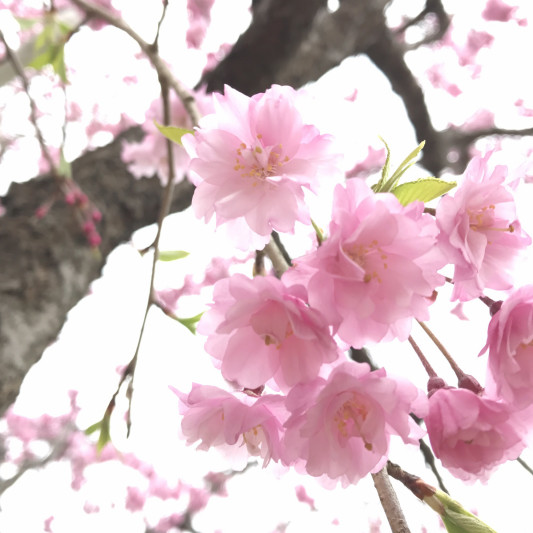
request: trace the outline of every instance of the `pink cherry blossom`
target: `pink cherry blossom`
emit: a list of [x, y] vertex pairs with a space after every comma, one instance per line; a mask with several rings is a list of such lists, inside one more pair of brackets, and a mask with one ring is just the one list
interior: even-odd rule
[[284, 461], [291, 463], [303, 463], [307, 473], [313, 476], [326, 476], [333, 480], [341, 480], [344, 484], [355, 483], [369, 473], [378, 471], [386, 463], [391, 435], [398, 435], [407, 443], [417, 443], [424, 433], [409, 416], [410, 411], [425, 415], [426, 397], [409, 382], [389, 378], [383, 368], [372, 373], [367, 365], [354, 362], [343, 362], [333, 370], [327, 380], [319, 378], [312, 382], [294, 387], [288, 395], [286, 403], [291, 415], [285, 424], [286, 430], [284, 441]]
[[437, 223], [440, 229], [439, 244], [449, 262], [455, 265], [452, 300], [466, 301], [480, 296], [485, 288], [498, 289], [508, 289], [512, 287], [511, 267], [519, 251], [531, 243], [531, 239], [522, 229], [517, 219], [514, 198], [511, 188], [504, 183], [508, 168], [501, 165], [496, 166], [493, 170], [489, 169], [490, 152], [483, 158], [477, 157], [472, 160], [465, 171], [463, 181], [457, 189], [454, 196], [445, 196], [440, 200], [436, 213]]
[[467, 389], [441, 388], [431, 395], [429, 402], [429, 414], [424, 418], [433, 451], [445, 467], [457, 477], [464, 480], [482, 479], [486, 480], [491, 471], [498, 465], [508, 460], [516, 459], [526, 445], [523, 439], [524, 433], [522, 427], [507, 404], [486, 397], [482, 397]]
[[322, 364], [334, 361], [338, 356], [337, 347], [321, 314], [307, 305], [305, 290], [301, 287], [286, 288], [277, 278], [258, 276], [252, 279], [238, 274], [215, 283], [214, 302], [211, 308], [202, 318], [198, 326], [198, 332], [209, 335], [205, 346], [206, 351], [221, 362], [221, 371], [225, 379], [236, 382], [242, 386], [253, 389], [263, 385], [272, 378], [281, 389], [316, 378]]
[[489, 323], [487, 342], [481, 353], [489, 349], [487, 390], [518, 408], [525, 408], [533, 403], [533, 284], [519, 288], [504, 301]]
[[263, 457], [263, 467], [272, 459], [277, 462], [280, 457], [280, 438], [283, 420], [277, 417], [284, 415], [283, 396], [267, 395], [260, 397], [244, 393], [231, 393], [215, 387], [193, 383], [191, 392], [187, 395], [173, 389], [180, 399], [180, 411], [183, 415], [181, 428], [188, 445], [200, 440], [197, 449], [206, 450], [214, 446], [223, 448], [236, 459], [244, 460], [243, 467], [249, 455]]
[[[151, 105], [146, 114], [146, 120], [142, 127], [146, 133], [141, 143], [124, 143], [122, 149], [122, 159], [127, 164], [130, 171], [136, 178], [147, 177], [157, 174], [164, 185], [168, 180], [168, 159], [166, 138], [161, 134], [155, 125], [154, 120], [163, 125], [163, 112], [161, 98], [157, 98]], [[185, 128], [192, 128], [192, 122], [181, 101], [172, 90], [170, 94], [171, 120], [169, 125]], [[174, 171], [177, 181], [182, 178], [189, 164], [189, 158], [182, 146], [173, 142], [174, 162]], [[212, 110], [211, 100], [202, 91], [195, 92], [195, 100], [201, 112], [206, 113]]]
[[216, 214], [217, 225], [236, 219], [244, 219], [252, 231], [261, 236], [263, 244], [267, 244], [271, 231], [292, 232], [296, 221], [311, 223], [304, 201], [304, 188], [316, 192], [320, 178], [331, 180], [340, 178], [340, 171], [337, 167], [338, 156], [331, 153], [333, 142], [330, 136], [320, 134], [316, 127], [306, 124], [298, 108], [298, 94], [294, 89], [275, 85], [267, 91], [250, 98], [227, 86], [223, 95], [214, 94], [215, 114], [204, 117], [194, 135], [187, 135], [181, 140], [191, 159], [190, 176], [197, 187], [192, 202], [196, 215], [209, 220]]
[[435, 287], [445, 281], [436, 271], [445, 263], [435, 247], [437, 228], [432, 217], [423, 213], [424, 205], [419, 202], [414, 202], [405, 207], [390, 193], [375, 194], [362, 180], [348, 180], [346, 187], [336, 186], [333, 208], [333, 219], [330, 225], [328, 238], [318, 250], [296, 261], [296, 267], [285, 274], [283, 279], [290, 283], [307, 283], [310, 305], [320, 310], [344, 342], [359, 348], [369, 342], [378, 342], [395, 338], [405, 340], [409, 335], [413, 316], [424, 321], [428, 318], [428, 307]]

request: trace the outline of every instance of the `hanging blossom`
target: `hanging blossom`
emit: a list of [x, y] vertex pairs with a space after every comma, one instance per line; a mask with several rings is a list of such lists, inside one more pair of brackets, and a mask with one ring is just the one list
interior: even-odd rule
[[198, 325], [197, 332], [208, 335], [205, 350], [221, 363], [221, 371], [224, 378], [247, 388], [254, 389], [263, 385], [272, 378], [284, 390], [298, 383], [314, 379], [318, 374], [323, 363], [329, 363], [338, 358], [338, 349], [321, 314], [307, 305], [305, 290], [301, 287], [286, 288], [277, 278], [257, 276], [251, 279], [241, 274], [218, 281], [214, 288], [214, 302], [209, 310], [203, 316]]
[[384, 193], [375, 194], [364, 182], [354, 179], [348, 181], [345, 187], [336, 186], [329, 236], [318, 250], [296, 261], [296, 267], [288, 271], [283, 278], [288, 284], [301, 283], [307, 286], [310, 306], [320, 310], [344, 342], [359, 348], [369, 342], [378, 342], [398, 338], [403, 341], [409, 336], [413, 316], [424, 321], [429, 317], [428, 309], [434, 289], [445, 281], [436, 271], [444, 264], [442, 256], [435, 248], [437, 228], [432, 217], [423, 213], [424, 205], [415, 201], [404, 208], [393, 194]]
[[283, 397], [274, 395], [257, 396], [245, 393], [231, 393], [216, 387], [193, 383], [191, 391], [188, 395], [174, 389], [180, 400], [180, 411], [183, 416], [181, 428], [188, 445], [200, 440], [197, 449], [206, 450], [212, 447], [221, 447], [241, 468], [246, 465], [249, 455], [263, 457], [265, 467], [271, 459], [278, 462], [281, 452], [280, 437], [283, 430], [282, 424], [286, 417], [283, 402]]
[[457, 477], [464, 480], [486, 479], [493, 469], [506, 461], [516, 459], [527, 445], [524, 441], [525, 431], [509, 404], [479, 395], [467, 389], [441, 388], [431, 395], [429, 401], [429, 414], [424, 418], [432, 449], [435, 455], [450, 472]]
[[519, 288], [502, 303], [501, 307], [493, 316], [489, 324], [487, 342], [481, 353], [489, 350], [488, 367], [487, 391], [503, 399], [519, 409], [525, 408], [533, 404], [533, 284]]
[[[321, 135], [315, 126], [306, 124], [298, 108], [298, 94], [293, 88], [274, 85], [271, 89], [250, 98], [227, 86], [223, 94], [214, 94], [215, 113], [202, 118], [194, 135], [185, 135], [182, 139], [183, 145], [191, 158], [190, 177], [197, 187], [192, 202], [196, 215], [208, 221], [216, 214], [217, 226], [232, 221], [244, 221], [254, 234], [258, 235], [263, 245], [267, 243], [272, 230], [292, 232], [296, 221], [311, 223], [304, 199], [304, 188], [316, 193], [320, 178], [331, 180], [342, 178], [338, 164], [339, 156], [332, 153], [333, 139], [328, 135]], [[237, 233], [236, 240], [242, 240]]]
[[298, 470], [300, 466], [309, 474], [316, 477], [325, 476], [333, 480], [340, 480], [344, 485], [357, 482], [370, 472], [376, 472], [383, 467], [387, 459], [391, 434], [400, 436], [404, 442], [416, 444], [425, 433], [409, 416], [410, 411], [422, 416], [426, 413], [426, 397], [413, 384], [388, 377], [384, 368], [371, 372], [368, 365], [354, 362], [344, 362], [337, 366], [326, 379], [318, 378], [312, 382], [294, 387], [288, 395], [286, 405], [291, 414], [285, 424], [284, 451], [284, 460], [295, 465]]
[[436, 213], [437, 223], [440, 229], [439, 244], [449, 262], [455, 265], [453, 280], [454, 284], [452, 300], [466, 301], [480, 296], [485, 288], [508, 289], [512, 287], [511, 267], [520, 250], [531, 244], [531, 239], [522, 229], [516, 217], [516, 210], [512, 189], [504, 184], [508, 168], [499, 164], [493, 170], [489, 169], [490, 152], [484, 158], [476, 157], [470, 163], [465, 172], [463, 181], [457, 189], [454, 196], [445, 196], [439, 202]]

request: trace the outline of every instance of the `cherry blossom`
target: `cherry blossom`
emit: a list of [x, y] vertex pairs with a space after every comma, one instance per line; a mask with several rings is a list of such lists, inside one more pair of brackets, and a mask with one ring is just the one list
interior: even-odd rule
[[481, 353], [489, 350], [488, 366], [489, 380], [486, 389], [520, 409], [533, 404], [533, 284], [518, 289], [507, 298], [492, 318], [489, 325], [487, 342]]
[[445, 467], [457, 477], [464, 480], [485, 479], [496, 466], [508, 460], [516, 459], [525, 447], [523, 427], [514, 415], [509, 405], [477, 394], [467, 389], [441, 388], [431, 395], [429, 401], [429, 414], [424, 418], [433, 451]]
[[277, 418], [284, 412], [282, 396], [267, 395], [257, 398], [254, 394], [238, 393], [233, 394], [216, 387], [193, 383], [191, 392], [187, 395], [173, 389], [180, 399], [180, 411], [183, 415], [181, 429], [188, 445], [200, 440], [197, 449], [206, 450], [214, 446], [224, 448], [238, 463], [241, 467], [245, 466], [249, 455], [263, 457], [263, 467], [272, 459], [277, 462], [280, 457], [280, 438], [283, 420]]
[[204, 117], [194, 135], [185, 135], [181, 141], [191, 158], [190, 177], [197, 186], [192, 203], [196, 215], [209, 221], [215, 213], [217, 225], [236, 219], [243, 219], [252, 231], [261, 236], [263, 244], [267, 244], [271, 231], [292, 232], [296, 221], [311, 223], [304, 201], [304, 188], [316, 193], [320, 179], [340, 179], [341, 173], [337, 164], [338, 156], [332, 153], [333, 140], [329, 135], [321, 135], [316, 127], [305, 123], [298, 107], [298, 94], [293, 88], [274, 85], [267, 91], [250, 98], [227, 86], [223, 94], [214, 94], [215, 114]]
[[337, 346], [331, 337], [329, 329], [320, 313], [307, 305], [305, 292], [302, 287], [287, 288], [276, 278], [258, 276], [252, 279], [238, 274], [215, 283], [214, 303], [198, 324], [198, 333], [209, 334], [205, 346], [206, 351], [221, 362], [221, 371], [224, 378], [245, 387], [253, 389], [263, 385], [272, 378], [281, 389], [316, 378], [322, 364], [334, 361], [338, 356]]
[[344, 362], [336, 367], [327, 379], [319, 378], [312, 382], [294, 387], [288, 395], [286, 403], [291, 415], [285, 424], [286, 430], [284, 441], [285, 461], [303, 463], [307, 473], [316, 477], [324, 475], [333, 480], [341, 480], [343, 484], [355, 483], [369, 473], [378, 471], [386, 463], [391, 435], [398, 435], [407, 443], [417, 443], [424, 433], [409, 416], [410, 411], [425, 415], [425, 396], [411, 383], [388, 377], [384, 368], [370, 373], [369, 365], [352, 362]]
[[369, 343], [397, 338], [404, 340], [409, 336], [413, 316], [422, 320], [428, 319], [428, 307], [435, 287], [443, 283], [443, 278], [436, 272], [445, 262], [435, 248], [437, 228], [432, 217], [423, 213], [423, 203], [415, 202], [405, 207], [390, 193], [375, 194], [363, 181], [351, 179], [345, 187], [337, 186], [328, 238], [318, 250], [296, 261], [296, 267], [285, 274], [287, 283], [307, 283], [310, 306], [320, 309], [342, 340], [357, 348]]
[[453, 280], [454, 284], [452, 300], [466, 301], [480, 296], [485, 288], [500, 289], [508, 289], [512, 287], [511, 274], [511, 267], [519, 251], [531, 243], [531, 239], [522, 229], [516, 217], [515, 203], [512, 189], [504, 183], [507, 173], [507, 168], [499, 164], [492, 171], [489, 167], [490, 152], [483, 157], [475, 157], [468, 166], [454, 196], [444, 196], [439, 202], [436, 213], [437, 223], [440, 229], [439, 244], [449, 262], [455, 265]]

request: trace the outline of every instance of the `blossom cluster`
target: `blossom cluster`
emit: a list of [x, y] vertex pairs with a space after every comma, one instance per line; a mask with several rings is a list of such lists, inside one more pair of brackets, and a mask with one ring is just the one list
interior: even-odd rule
[[[229, 226], [237, 246], [265, 246], [272, 231], [294, 232], [296, 222], [311, 223], [303, 192], [319, 193], [321, 185], [336, 184], [331, 217], [326, 239], [317, 231], [317, 244], [278, 279], [273, 275], [247, 277], [241, 273], [215, 282], [212, 304], [199, 323], [198, 332], [206, 336], [205, 349], [228, 384], [227, 390], [195, 383], [188, 394], [177, 390], [183, 417], [181, 429], [188, 444], [199, 442], [198, 449], [222, 448], [245, 465], [249, 455], [262, 457], [265, 467], [271, 460], [330, 482], [353, 483], [385, 466], [392, 438], [416, 445], [427, 432], [435, 455], [453, 474], [464, 479], [485, 478], [494, 467], [521, 454], [530, 431], [533, 400], [533, 286], [514, 290], [505, 302], [493, 305], [485, 350], [489, 352], [486, 390], [458, 370], [459, 386], [452, 387], [430, 372], [427, 395], [408, 380], [345, 357], [347, 349], [394, 340], [409, 340], [413, 321], [426, 321], [445, 281], [453, 284], [452, 300], [462, 302], [483, 298], [485, 289], [512, 290], [513, 264], [531, 240], [519, 223], [506, 167], [492, 165], [490, 153], [472, 160], [455, 192], [441, 197], [435, 210], [429, 209], [420, 201], [401, 201], [391, 186], [384, 191], [355, 177], [339, 183], [339, 155], [335, 153], [333, 138], [306, 121], [296, 90], [275, 86], [250, 98], [229, 87], [213, 98], [214, 113], [204, 117], [194, 133], [184, 136], [183, 145], [191, 159], [189, 173], [196, 186], [192, 205], [197, 215]], [[410, 415], [425, 419], [425, 428]], [[447, 278], [444, 274], [450, 267], [454, 274]]]

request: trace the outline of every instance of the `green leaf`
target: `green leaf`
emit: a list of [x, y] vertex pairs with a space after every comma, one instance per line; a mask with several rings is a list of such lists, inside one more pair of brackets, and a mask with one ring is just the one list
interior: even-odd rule
[[315, 220], [311, 219], [311, 222], [316, 234], [317, 240], [319, 246], [322, 244], [325, 239], [323, 231], [322, 231], [314, 221]]
[[28, 30], [32, 28], [39, 20], [38, 18], [32, 18], [14, 17], [17, 22], [22, 30]]
[[167, 262], [177, 260], [188, 256], [189, 252], [177, 250], [173, 250], [175, 251], [159, 251], [158, 258], [160, 261], [164, 261]]
[[105, 445], [111, 441], [110, 430], [110, 416], [107, 415], [101, 420], [100, 433], [97, 443], [97, 449], [99, 453], [105, 446]]
[[65, 178], [70, 179], [72, 178], [72, 170], [70, 162], [66, 161], [63, 150], [62, 148], [60, 151], [59, 172], [61, 176]]
[[192, 317], [186, 318], [180, 318], [176, 316], [172, 317], [188, 329], [191, 333], [195, 335], [196, 333], [196, 325], [202, 316], [203, 312]]
[[455, 187], [458, 183], [454, 182], [447, 182], [437, 178], [429, 177], [406, 183], [401, 184], [392, 189], [392, 192], [404, 206], [416, 200], [426, 203], [445, 194]]
[[371, 187], [374, 192], [382, 192], [382, 187], [388, 178], [390, 170], [390, 155], [391, 155], [389, 147], [385, 140], [380, 136], [378, 136], [385, 146], [387, 153], [386, 161], [382, 170], [382, 174], [380, 179], [377, 184]]
[[98, 421], [87, 428], [84, 432], [86, 435], [90, 435], [95, 432], [101, 428], [102, 421]]
[[381, 188], [379, 192], [388, 192], [392, 190], [396, 185], [405, 172], [415, 163], [414, 159], [416, 158], [423, 148], [425, 144], [425, 141], [422, 141], [403, 161], [390, 178], [386, 182]]
[[64, 45], [61, 45], [58, 50], [54, 58], [52, 59], [51, 64], [55, 72], [64, 84], [66, 84], [67, 80], [66, 67], [64, 57]]
[[181, 140], [182, 136], [188, 133], [194, 133], [194, 130], [172, 126], [164, 126], [160, 124], [155, 120], [154, 123], [158, 130], [167, 138], [173, 142], [177, 143], [177, 144], [181, 145]]

